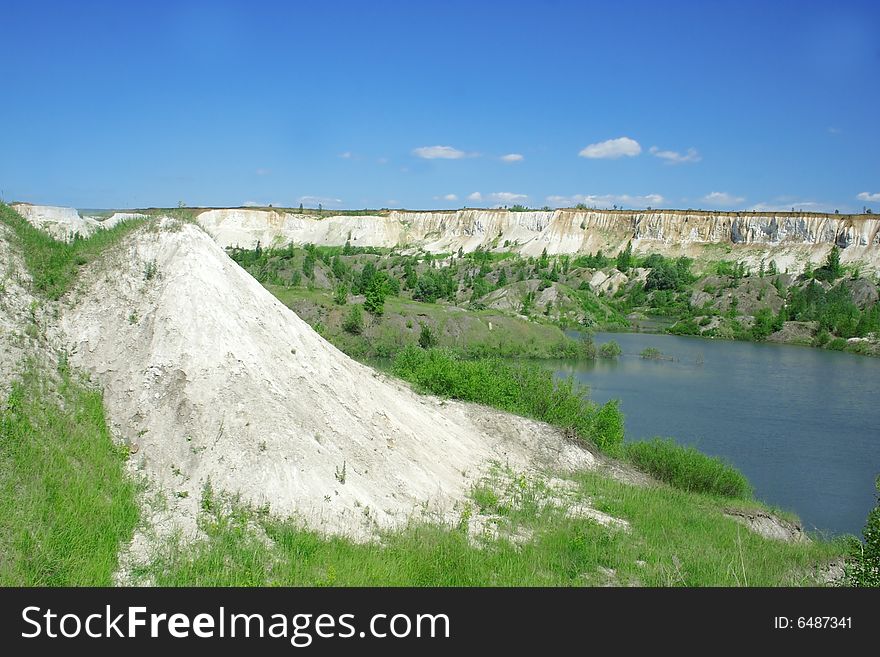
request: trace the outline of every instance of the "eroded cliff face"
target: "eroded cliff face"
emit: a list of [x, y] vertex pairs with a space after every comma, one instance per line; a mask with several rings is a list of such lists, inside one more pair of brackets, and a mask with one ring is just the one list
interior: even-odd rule
[[810, 263], [820, 263], [835, 243], [842, 249], [843, 263], [860, 263], [869, 271], [880, 270], [880, 219], [867, 215], [829, 215], [810, 213], [729, 213], [697, 211], [580, 211], [570, 210], [515, 212], [504, 210], [465, 210], [446, 212], [415, 212], [395, 211], [373, 216], [334, 216], [322, 218], [310, 215], [267, 210], [237, 209], [214, 209], [199, 214], [198, 221], [224, 247], [282, 246], [291, 243], [300, 244], [341, 245], [348, 241], [354, 246], [417, 247], [433, 252], [472, 251], [478, 248], [507, 249], [536, 257], [545, 249], [548, 254], [592, 253], [600, 249], [612, 255], [632, 241], [635, 251], [745, 260], [756, 265], [760, 260], [775, 260], [778, 268], [797, 272]]

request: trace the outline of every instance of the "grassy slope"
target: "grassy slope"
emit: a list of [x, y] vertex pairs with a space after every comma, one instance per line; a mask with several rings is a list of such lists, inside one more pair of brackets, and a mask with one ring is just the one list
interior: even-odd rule
[[83, 387], [63, 369], [58, 377], [45, 377], [31, 372], [15, 386], [0, 416], [0, 586], [105, 586], [110, 584], [120, 546], [130, 538], [140, 515], [135, 500], [136, 485], [122, 470], [128, 451], [114, 444], [105, 422], [101, 393]]
[[6, 204], [0, 204], [0, 221], [12, 229], [20, 251], [31, 274], [35, 291], [51, 300], [56, 300], [69, 290], [76, 278], [79, 268], [94, 260], [110, 245], [115, 243], [141, 225], [144, 220], [129, 220], [108, 229], [99, 230], [86, 240], [78, 238], [68, 243], [56, 240], [43, 231], [34, 227]]
[[577, 357], [580, 353], [577, 341], [567, 338], [560, 328], [552, 324], [532, 322], [498, 311], [486, 310], [468, 310], [443, 304], [421, 302], [399, 297], [386, 298], [384, 314], [380, 319], [364, 314], [369, 319], [365, 332], [359, 336], [350, 335], [342, 329], [342, 324], [352, 302], [345, 306], [335, 305], [328, 291], [265, 284], [267, 289], [338, 347], [353, 357], [361, 358], [390, 357], [407, 346], [417, 344], [422, 324], [427, 324], [437, 337], [439, 345], [473, 356], [488, 355], [535, 358]]
[[[535, 484], [516, 479], [521, 489], [515, 505], [502, 507], [493, 501], [501, 496], [488, 494], [484, 485], [454, 526], [416, 523], [402, 531], [384, 534], [379, 543], [357, 544], [341, 538], [326, 538], [286, 521], [236, 506], [231, 513], [219, 510], [223, 505], [207, 502], [202, 524], [208, 537], [195, 545], [172, 547], [141, 574], [150, 574], [158, 585], [255, 586], [261, 585], [354, 586], [578, 586], [607, 584], [656, 586], [766, 586], [811, 584], [817, 567], [842, 553], [839, 543], [788, 544], [761, 538], [723, 515], [724, 500], [674, 490], [667, 487], [639, 488], [590, 473], [574, 476], [575, 499], [591, 499], [594, 507], [630, 522], [630, 530], [610, 529], [584, 518], [571, 517], [564, 509], [535, 504]], [[466, 529], [478, 511], [501, 512], [502, 536], [523, 533], [533, 538], [521, 545], [506, 538], [486, 537], [469, 540]]]

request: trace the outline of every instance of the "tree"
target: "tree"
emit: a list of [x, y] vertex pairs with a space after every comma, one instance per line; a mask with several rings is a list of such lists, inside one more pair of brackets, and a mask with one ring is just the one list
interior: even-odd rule
[[507, 274], [505, 268], [501, 268], [498, 275], [497, 282], [497, 287], [501, 287], [507, 284]]
[[365, 294], [370, 287], [377, 271], [375, 266], [372, 262], [368, 262], [364, 266], [361, 271], [359, 279], [356, 280], [355, 291], [359, 294]]
[[364, 323], [362, 309], [361, 305], [353, 305], [342, 325], [343, 330], [353, 335], [358, 335], [362, 334], [364, 327]]
[[625, 249], [620, 252], [617, 256], [616, 263], [616, 268], [623, 273], [629, 270], [632, 265], [632, 242], [629, 241]]
[[840, 248], [835, 244], [832, 248], [826, 260], [825, 267], [833, 279], [839, 278], [843, 272], [840, 262]]
[[364, 306], [365, 309], [376, 317], [382, 316], [384, 312], [384, 304], [386, 293], [384, 282], [380, 277], [374, 277], [366, 291]]
[[338, 255], [333, 257], [331, 264], [331, 269], [335, 278], [338, 280], [343, 280], [348, 272], [348, 268]]
[[412, 290], [417, 286], [418, 277], [414, 267], [410, 261], [407, 261], [404, 266], [404, 288]]
[[300, 203], [299, 208], [299, 213], [303, 213], [304, 212], [304, 208], [302, 203]]
[[314, 276], [314, 269], [316, 261], [314, 254], [310, 250], [307, 254], [303, 262], [302, 269], [304, 275], [308, 278], [312, 279]]

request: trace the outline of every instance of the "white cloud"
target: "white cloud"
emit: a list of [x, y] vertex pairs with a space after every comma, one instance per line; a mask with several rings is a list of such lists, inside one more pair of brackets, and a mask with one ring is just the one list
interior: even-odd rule
[[701, 202], [711, 206], [727, 206], [740, 205], [745, 201], [745, 197], [738, 197], [726, 192], [720, 192], [714, 191], [701, 198]]
[[306, 195], [298, 198], [297, 201], [305, 206], [316, 207], [317, 205], [328, 206], [334, 205], [338, 206], [342, 204], [344, 200], [336, 198], [323, 196], [316, 196]]
[[520, 162], [524, 160], [524, 155], [517, 153], [510, 153], [501, 156], [500, 158], [503, 162], [508, 163], [513, 163]]
[[857, 195], [857, 198], [862, 201], [871, 202], [880, 202], [880, 192], [876, 193], [862, 192]]
[[246, 201], [241, 207], [280, 207], [282, 204], [274, 203], [268, 203], [252, 201]]
[[350, 159], [354, 156], [353, 155], [350, 151], [345, 151], [347, 152], [340, 153], [338, 157], [342, 159]]
[[451, 193], [441, 196], [434, 196], [433, 199], [436, 200], [441, 200], [453, 202], [458, 200], [458, 195]]
[[267, 168], [260, 168], [256, 169], [255, 174], [259, 176], [266, 176], [270, 174], [272, 172]]
[[396, 199], [390, 199], [386, 201], [387, 206], [390, 207], [396, 207], [400, 205], [400, 201]]
[[546, 197], [547, 202], [556, 207], [572, 207], [581, 204], [594, 208], [609, 208], [615, 205], [635, 208], [656, 207], [661, 206], [665, 201], [664, 197], [658, 194], [636, 195], [625, 194], [621, 195], [583, 195], [578, 194], [569, 196], [553, 195]]
[[782, 212], [799, 211], [825, 213], [832, 213], [836, 208], [828, 204], [812, 201], [795, 201], [789, 202], [779, 198], [776, 202], [760, 202], [750, 207], [749, 210], [760, 212]]
[[639, 155], [641, 151], [641, 145], [636, 141], [627, 137], [622, 137], [588, 145], [579, 152], [579, 156], [592, 159], [615, 159], [626, 156], [631, 157]]
[[827, 129], [828, 133], [833, 135], [837, 135], [842, 133], [842, 129], [832, 126]]
[[463, 151], [457, 149], [450, 146], [426, 146], [413, 149], [413, 154], [422, 159], [459, 159], [468, 157], [468, 154]]
[[496, 192], [488, 195], [487, 198], [491, 201], [500, 204], [511, 204], [520, 203], [528, 200], [528, 196], [524, 194], [513, 193], [509, 192]]
[[377, 163], [381, 165], [387, 164], [389, 162], [388, 158], [384, 157], [381, 157], [377, 159]]
[[484, 194], [479, 192], [475, 192], [467, 196], [467, 200], [473, 202], [488, 202], [499, 206], [504, 205], [521, 204], [528, 200], [529, 195], [509, 192], [496, 192]]
[[673, 164], [692, 163], [701, 161], [702, 157], [695, 148], [688, 148], [687, 153], [683, 154], [676, 151], [666, 150], [660, 150], [657, 146], [653, 146], [649, 149], [651, 154], [663, 160], [668, 164]]

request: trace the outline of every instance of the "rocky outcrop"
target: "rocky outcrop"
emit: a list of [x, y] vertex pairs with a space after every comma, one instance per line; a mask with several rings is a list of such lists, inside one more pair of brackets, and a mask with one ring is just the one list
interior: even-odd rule
[[64, 241], [69, 241], [77, 235], [84, 237], [88, 237], [100, 228], [110, 228], [123, 221], [133, 218], [137, 218], [146, 216], [135, 213], [114, 213], [109, 217], [101, 219], [89, 216], [81, 216], [76, 209], [63, 207], [33, 205], [25, 203], [17, 203], [12, 206], [18, 213], [36, 227], [42, 229], [56, 239]]
[[636, 252], [699, 255], [708, 244], [729, 247], [730, 253], [719, 252], [717, 256], [743, 259], [756, 266], [760, 260], [775, 260], [779, 270], [801, 271], [807, 262], [820, 263], [835, 244], [843, 250], [842, 262], [859, 262], [870, 271], [880, 270], [880, 220], [869, 215], [830, 215], [810, 213], [732, 213], [697, 211], [631, 211], [567, 210], [516, 212], [504, 210], [462, 210], [451, 212], [418, 212], [392, 211], [376, 215], [320, 217], [272, 210], [218, 209], [202, 211], [197, 220], [223, 246], [254, 247], [258, 241], [264, 246], [311, 243], [337, 246], [349, 241], [355, 246], [418, 247], [431, 252], [473, 251], [478, 248], [508, 249], [535, 256], [546, 250], [548, 254], [592, 253], [600, 249], [613, 254], [632, 241]]

